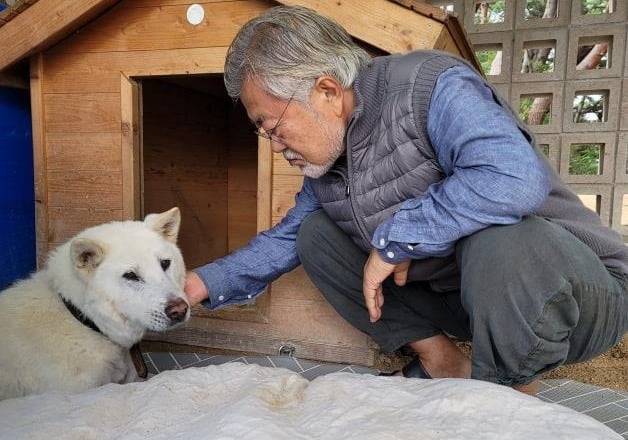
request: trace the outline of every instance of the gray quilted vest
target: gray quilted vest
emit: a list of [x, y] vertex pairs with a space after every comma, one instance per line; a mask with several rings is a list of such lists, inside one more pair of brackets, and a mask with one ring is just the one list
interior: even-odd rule
[[[356, 80], [354, 86], [356, 105], [348, 126], [346, 136], [346, 152], [323, 177], [311, 180], [315, 192], [327, 214], [366, 253], [372, 248], [371, 240], [377, 226], [395, 212], [400, 204], [408, 199], [421, 197], [430, 185], [443, 179], [444, 175], [429, 140], [427, 129], [427, 114], [433, 90], [439, 75], [447, 69], [456, 66], [467, 65], [465, 61], [439, 51], [418, 51], [403, 55], [394, 55], [375, 58]], [[537, 154], [542, 157], [552, 176], [552, 190], [545, 204], [535, 214], [560, 224], [593, 249], [607, 265], [628, 273], [628, 249], [615, 231], [602, 225], [597, 214], [585, 207], [576, 194], [569, 189], [545, 159], [543, 153], [536, 147]], [[493, 90], [495, 100], [511, 114], [530, 143], [535, 147], [533, 136], [505, 101]], [[417, 279], [432, 279], [431, 270], [441, 271], [443, 265], [437, 264], [435, 269], [428, 269], [425, 275]], [[451, 277], [457, 269], [451, 267], [445, 272]], [[452, 256], [444, 263], [456, 266]], [[433, 266], [433, 262], [425, 261], [425, 266]]]

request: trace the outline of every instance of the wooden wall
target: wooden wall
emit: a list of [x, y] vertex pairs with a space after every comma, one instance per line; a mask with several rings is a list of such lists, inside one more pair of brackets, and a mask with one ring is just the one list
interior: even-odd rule
[[35, 132], [35, 144], [38, 254], [41, 262], [48, 250], [59, 245], [81, 229], [105, 221], [132, 218], [134, 213], [124, 211], [123, 196], [123, 148], [121, 88], [121, 76], [141, 76], [165, 74], [221, 73], [226, 48], [241, 25], [271, 4], [264, 1], [200, 1], [211, 20], [195, 28], [184, 20], [185, 11], [189, 3], [175, 0], [127, 0], [119, 4], [107, 13], [44, 53], [33, 58], [31, 75]]

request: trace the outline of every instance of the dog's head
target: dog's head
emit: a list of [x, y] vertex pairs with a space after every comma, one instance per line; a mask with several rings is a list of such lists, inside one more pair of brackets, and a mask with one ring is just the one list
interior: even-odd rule
[[137, 333], [145, 330], [162, 331], [187, 320], [190, 315], [190, 306], [184, 293], [185, 267], [181, 253], [176, 244], [180, 225], [180, 212], [177, 207], [166, 212], [148, 215], [143, 221], [113, 222], [88, 229], [70, 241], [70, 255], [75, 273], [85, 284], [84, 312], [100, 326], [110, 327], [108, 331], [102, 327], [103, 332], [110, 333], [121, 324]]

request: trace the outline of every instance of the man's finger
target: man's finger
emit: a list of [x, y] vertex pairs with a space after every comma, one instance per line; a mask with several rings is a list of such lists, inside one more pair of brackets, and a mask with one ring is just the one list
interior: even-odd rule
[[408, 262], [398, 264], [396, 267], [393, 274], [395, 284], [399, 286], [404, 286], [407, 282], [409, 266], [409, 262]]
[[365, 284], [363, 287], [364, 294], [366, 306], [368, 310], [371, 323], [378, 320], [381, 314], [380, 309], [377, 288], [374, 288]]

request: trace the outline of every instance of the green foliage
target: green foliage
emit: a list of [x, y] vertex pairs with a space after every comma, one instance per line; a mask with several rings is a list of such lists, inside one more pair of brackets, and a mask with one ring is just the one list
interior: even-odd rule
[[538, 144], [538, 146], [545, 156], [549, 157], [549, 151], [550, 147], [549, 144]]
[[601, 14], [605, 13], [605, 9], [608, 5], [609, 1], [614, 1], [612, 0], [582, 0], [582, 14]]
[[546, 0], [527, 0], [526, 7], [525, 12], [524, 10], [525, 15], [525, 19], [537, 19], [542, 18], [545, 10], [546, 4]]
[[497, 54], [498, 50], [484, 50], [476, 52], [476, 56], [481, 66], [483, 71], [487, 76], [490, 71], [492, 64]]
[[569, 174], [574, 175], [600, 175], [600, 159], [602, 152], [602, 144], [575, 144], [571, 146], [569, 165]]

